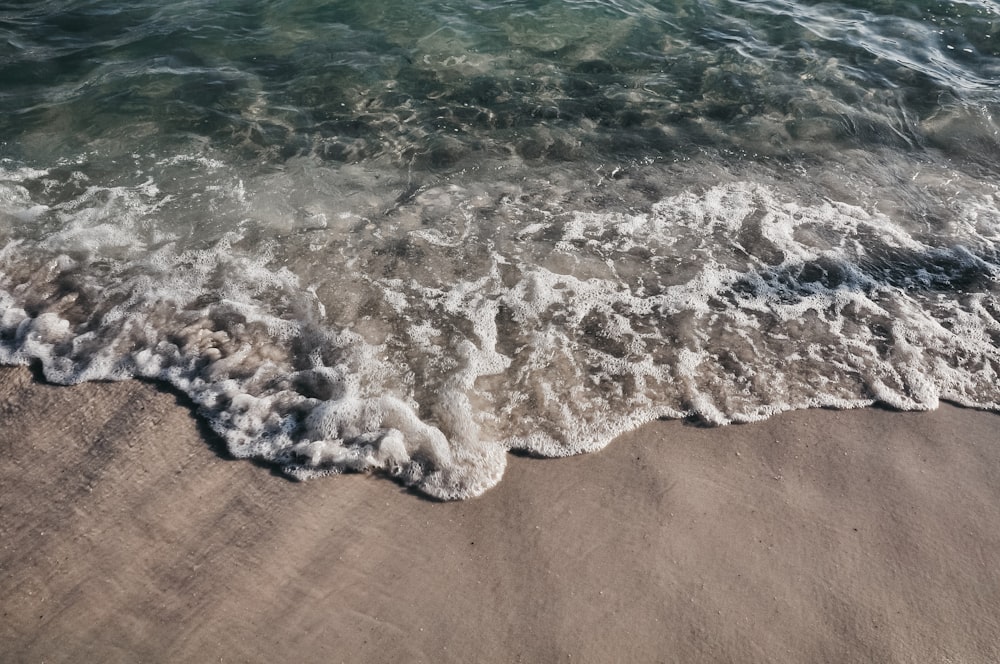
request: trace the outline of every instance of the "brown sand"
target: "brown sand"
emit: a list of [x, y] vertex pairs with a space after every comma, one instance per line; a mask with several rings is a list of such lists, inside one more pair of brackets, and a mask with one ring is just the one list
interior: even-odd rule
[[655, 423], [620, 439], [601, 453], [563, 460], [513, 459], [501, 485], [477, 500], [444, 504], [425, 501], [387, 480], [354, 475], [293, 484], [252, 463], [223, 459], [206, 431], [173, 394], [136, 381], [61, 388], [38, 383], [26, 369], [0, 369], [0, 662], [39, 662], [1000, 662], [1000, 417], [946, 406], [933, 413], [809, 411], [780, 416], [762, 424], [706, 429], [675, 422]]

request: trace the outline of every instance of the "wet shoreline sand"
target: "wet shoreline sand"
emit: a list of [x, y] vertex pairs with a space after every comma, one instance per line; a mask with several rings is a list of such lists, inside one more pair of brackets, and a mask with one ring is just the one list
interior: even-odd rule
[[254, 463], [226, 459], [220, 445], [177, 394], [140, 381], [61, 387], [40, 383], [28, 368], [2, 368], [0, 372], [0, 656], [4, 662], [146, 661], [457, 662], [610, 662], [996, 661], [1000, 656], [1000, 422], [999, 415], [945, 405], [930, 413], [902, 413], [878, 409], [794, 411], [757, 424], [704, 429], [679, 421], [653, 423], [622, 437], [600, 453], [555, 460], [512, 457], [502, 483], [479, 498], [457, 503], [432, 503], [385, 479], [354, 475], [295, 484]]

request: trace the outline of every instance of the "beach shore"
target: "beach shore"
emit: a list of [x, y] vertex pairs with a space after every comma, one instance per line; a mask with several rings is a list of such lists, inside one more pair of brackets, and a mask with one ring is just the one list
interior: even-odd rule
[[180, 397], [155, 385], [136, 381], [61, 387], [41, 383], [28, 368], [2, 368], [0, 383], [0, 661], [24, 662], [1000, 662], [1000, 416], [946, 405], [928, 414], [878, 410], [794, 412], [752, 425], [705, 429], [681, 421], [655, 422], [621, 438], [599, 453], [555, 461], [512, 457], [502, 484], [476, 500], [432, 503], [385, 479], [356, 474], [295, 484], [254, 463], [232, 460]]

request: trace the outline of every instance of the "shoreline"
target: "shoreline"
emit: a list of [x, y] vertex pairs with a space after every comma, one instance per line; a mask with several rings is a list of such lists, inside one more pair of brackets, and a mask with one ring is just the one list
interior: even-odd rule
[[601, 452], [555, 460], [510, 456], [503, 481], [479, 498], [449, 503], [430, 502], [387, 479], [355, 474], [295, 483], [259, 464], [229, 459], [218, 441], [178, 394], [147, 382], [91, 383], [69, 387], [40, 383], [28, 368], [0, 368], [0, 615], [0, 653], [5, 662], [68, 661], [356, 661], [791, 662], [814, 661], [997, 661], [1000, 653], [1000, 450], [998, 414], [945, 405], [932, 412], [807, 410], [780, 414], [760, 423], [704, 429], [678, 420], [654, 422], [619, 438]]

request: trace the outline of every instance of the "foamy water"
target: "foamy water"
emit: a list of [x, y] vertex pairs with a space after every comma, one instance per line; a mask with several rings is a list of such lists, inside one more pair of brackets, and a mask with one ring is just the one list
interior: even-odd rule
[[996, 7], [989, 3], [897, 7], [790, 3], [517, 3], [326, 6], [304, 2], [181, 4], [164, 9], [137, 3], [40, 3], [31, 11], [0, 10], [8, 47], [0, 72], [10, 112], [0, 126], [0, 363], [41, 362], [47, 379], [62, 383], [143, 377], [167, 381], [189, 395], [236, 456], [269, 460], [299, 479], [356, 470], [379, 470], [440, 499], [476, 496], [500, 481], [509, 449], [557, 457], [599, 449], [620, 433], [657, 418], [695, 417], [709, 424], [755, 421], [792, 408], [885, 405], [905, 409], [933, 409], [940, 399], [1000, 410], [999, 214]]

